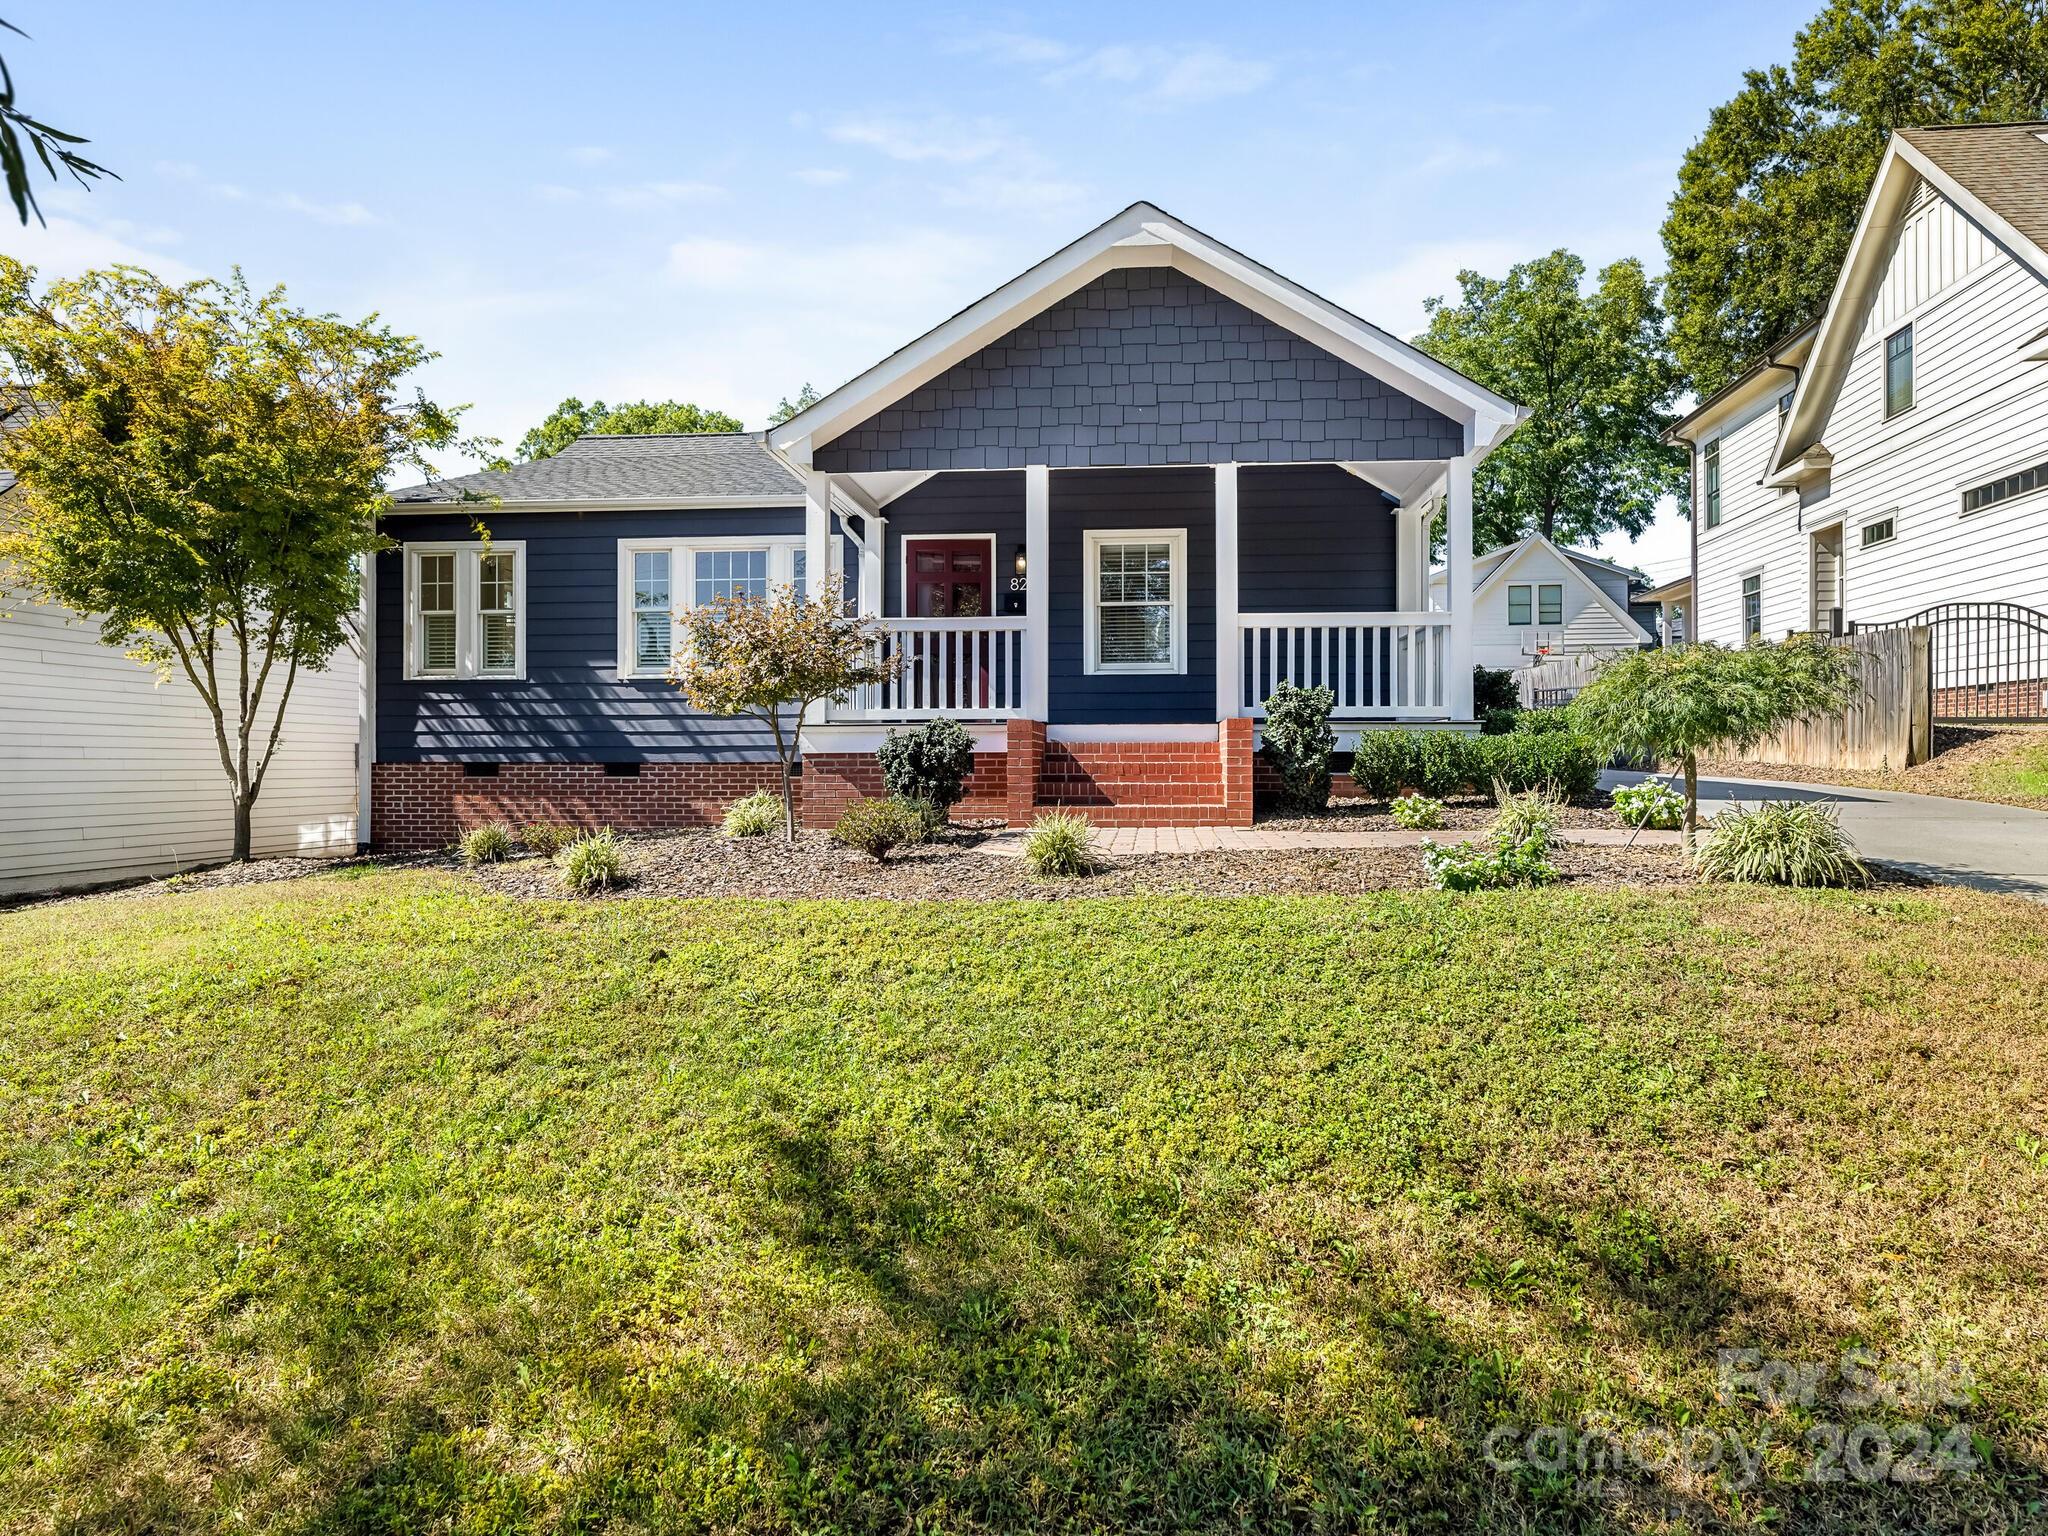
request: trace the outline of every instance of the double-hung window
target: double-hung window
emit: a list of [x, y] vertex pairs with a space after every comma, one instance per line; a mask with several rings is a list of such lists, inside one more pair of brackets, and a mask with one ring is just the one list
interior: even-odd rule
[[1706, 444], [1703, 453], [1703, 488], [1705, 523], [1708, 528], [1718, 527], [1722, 514], [1719, 439]]
[[1528, 626], [1534, 622], [1532, 603], [1532, 587], [1527, 584], [1511, 584], [1507, 589], [1508, 623], [1512, 626]]
[[784, 587], [793, 587], [801, 599], [807, 590], [804, 551], [801, 539], [785, 537], [770, 539], [693, 539], [623, 540], [618, 547], [619, 675], [623, 678], [666, 678], [682, 635], [679, 615], [688, 609], [730, 600], [769, 601]]
[[1539, 625], [1556, 626], [1563, 624], [1563, 584], [1539, 584], [1537, 588], [1537, 617]]
[[1745, 642], [1758, 639], [1762, 636], [1761, 577], [1758, 572], [1744, 577], [1741, 586], [1742, 631]]
[[1100, 674], [1180, 673], [1186, 671], [1186, 536], [1185, 529], [1090, 531], [1085, 540], [1086, 597], [1085, 671]]
[[406, 676], [420, 679], [519, 678], [524, 676], [525, 545], [521, 542], [406, 544], [404, 551], [406, 610]]

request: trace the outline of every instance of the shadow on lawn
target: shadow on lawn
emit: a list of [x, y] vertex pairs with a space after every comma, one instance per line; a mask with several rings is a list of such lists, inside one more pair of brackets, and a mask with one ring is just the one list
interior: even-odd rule
[[[614, 1432], [561, 1455], [543, 1477], [503, 1456], [494, 1414], [516, 1415], [531, 1337], [481, 1338], [441, 1359], [420, 1394], [380, 1398], [364, 1365], [425, 1334], [434, 1299], [351, 1248], [302, 1231], [293, 1259], [326, 1312], [301, 1320], [318, 1335], [319, 1411], [263, 1426], [270, 1447], [305, 1472], [341, 1465], [328, 1441], [353, 1434], [365, 1464], [295, 1527], [320, 1532], [585, 1529], [1274, 1531], [1397, 1528], [1582, 1531], [1723, 1527], [1726, 1500], [1667, 1480], [1494, 1469], [1480, 1453], [1490, 1428], [1575, 1421], [1576, 1409], [1513, 1342], [1527, 1330], [1451, 1320], [1398, 1261], [1342, 1266], [1327, 1252], [1298, 1254], [1290, 1275], [1248, 1281], [1217, 1260], [1215, 1231], [1171, 1180], [1104, 1185], [1047, 1173], [1034, 1200], [1008, 1188], [969, 1135], [914, 1153], [824, 1117], [758, 1121], [749, 1148], [751, 1233], [800, 1257], [807, 1299], [779, 1321], [804, 1367], [779, 1374], [696, 1343], [663, 1362], [670, 1389], [653, 1398], [597, 1298], [544, 1297], [529, 1326], [568, 1316], [588, 1335], [578, 1392], [605, 1407]], [[1494, 1199], [1495, 1225], [1539, 1270], [1578, 1274], [1588, 1302], [1686, 1358], [1703, 1357], [1748, 1302], [1704, 1242], [1616, 1210], [1536, 1199]], [[1776, 1529], [1864, 1531], [1949, 1528], [1955, 1490], [1773, 1487], [1748, 1498], [1778, 1508]], [[210, 1516], [157, 1483], [119, 1493], [76, 1530], [208, 1529]], [[1625, 1423], [1657, 1423], [1669, 1408], [1632, 1393], [1618, 1369], [1602, 1409]], [[1546, 1314], [1546, 1297], [1509, 1288], [1513, 1314]], [[1304, 1337], [1287, 1304], [1309, 1298], [1321, 1335]], [[476, 1404], [465, 1424], [434, 1403]], [[1538, 1333], [1570, 1333], [1548, 1315]], [[977, 1196], [958, 1199], [964, 1169]]]

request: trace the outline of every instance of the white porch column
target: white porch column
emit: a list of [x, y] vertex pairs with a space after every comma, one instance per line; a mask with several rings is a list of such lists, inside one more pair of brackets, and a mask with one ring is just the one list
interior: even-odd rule
[[1427, 605], [1426, 581], [1418, 583], [1416, 549], [1419, 517], [1415, 508], [1403, 504], [1392, 511], [1396, 526], [1395, 557], [1396, 590], [1395, 607], [1400, 612], [1422, 611]]
[[1241, 671], [1242, 645], [1239, 634], [1238, 465], [1233, 462], [1216, 464], [1214, 498], [1215, 542], [1216, 704], [1218, 722], [1243, 713]]
[[1451, 719], [1468, 722], [1474, 718], [1473, 675], [1473, 458], [1467, 453], [1449, 460], [1446, 475], [1446, 610], [1452, 615], [1445, 693]]
[[[805, 490], [805, 541], [807, 580], [812, 594], [821, 591], [828, 575], [838, 569], [830, 560], [831, 484], [829, 474], [807, 468], [802, 474]], [[818, 720], [829, 721], [834, 711], [828, 699], [818, 706]]]
[[358, 799], [356, 819], [356, 842], [359, 848], [368, 847], [372, 839], [374, 766], [377, 748], [376, 694], [377, 672], [377, 626], [376, 553], [362, 555], [360, 634], [359, 717], [357, 748]]
[[1027, 465], [1024, 471], [1026, 581], [1024, 647], [1024, 717], [1044, 723], [1049, 714], [1050, 522], [1050, 469], [1045, 464]]
[[864, 534], [860, 563], [859, 586], [859, 611], [863, 616], [876, 617], [882, 616], [885, 590], [886, 519], [877, 513], [863, 516]]

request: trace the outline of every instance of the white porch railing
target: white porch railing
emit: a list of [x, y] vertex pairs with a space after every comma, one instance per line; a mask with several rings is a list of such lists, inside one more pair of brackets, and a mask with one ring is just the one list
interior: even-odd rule
[[892, 618], [877, 619], [882, 628], [882, 653], [900, 658], [900, 670], [893, 681], [860, 689], [846, 703], [831, 710], [834, 720], [865, 719], [911, 720], [941, 717], [997, 719], [1021, 715], [1026, 697], [1025, 654], [1025, 617]]
[[1441, 717], [1450, 712], [1445, 684], [1453, 616], [1442, 613], [1336, 613], [1241, 613], [1238, 620], [1239, 708], [1244, 715], [1264, 717], [1264, 702], [1283, 680], [1300, 687], [1327, 686], [1335, 696], [1335, 717]]

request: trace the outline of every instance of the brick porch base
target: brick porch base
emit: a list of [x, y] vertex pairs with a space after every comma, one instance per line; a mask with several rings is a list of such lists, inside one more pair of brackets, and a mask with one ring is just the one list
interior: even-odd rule
[[[489, 823], [553, 822], [589, 831], [606, 826], [640, 834], [716, 824], [732, 801], [761, 789], [780, 794], [780, 768], [771, 763], [645, 763], [635, 777], [615, 777], [596, 764], [501, 764], [492, 777], [471, 777], [460, 763], [377, 763], [372, 770], [372, 842], [379, 850], [416, 853], [447, 846], [470, 828]], [[800, 778], [798, 809], [803, 809]]]

